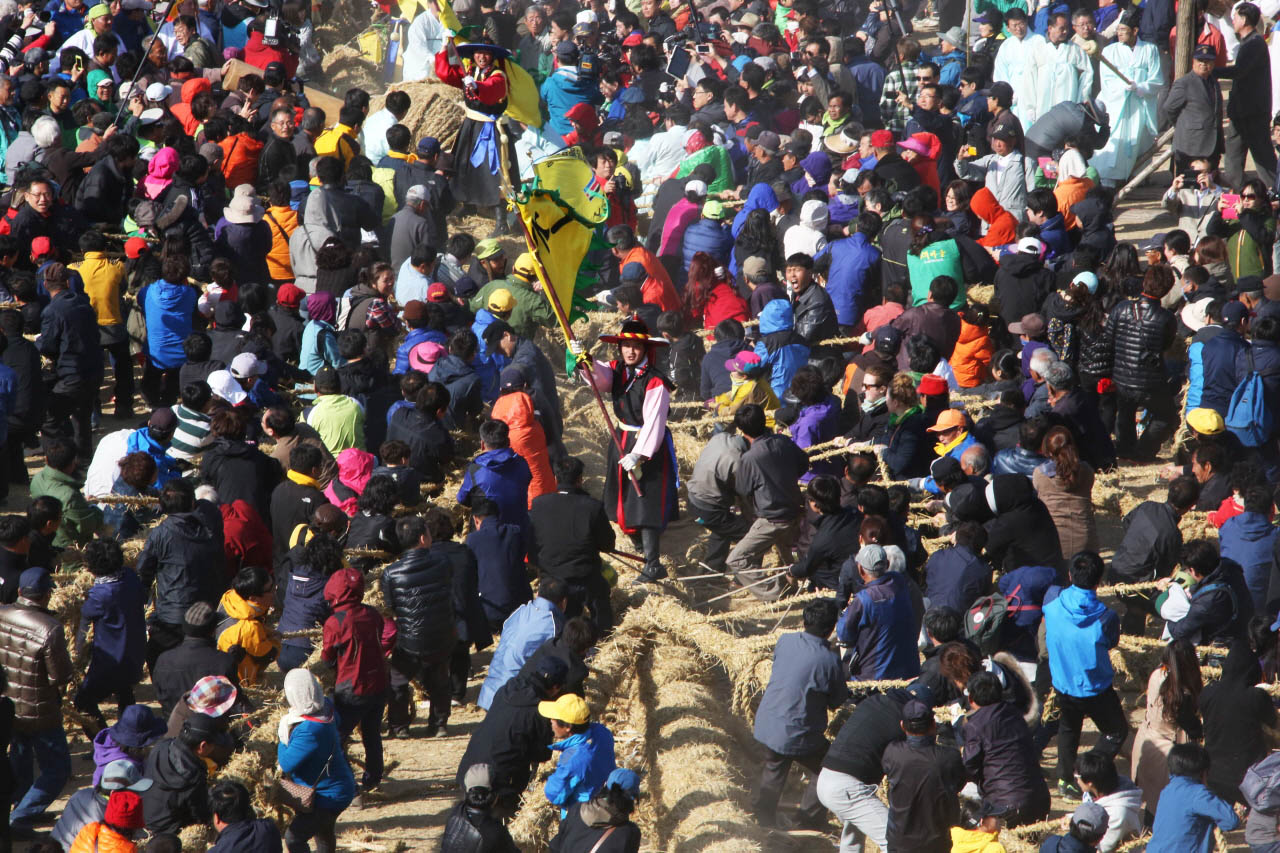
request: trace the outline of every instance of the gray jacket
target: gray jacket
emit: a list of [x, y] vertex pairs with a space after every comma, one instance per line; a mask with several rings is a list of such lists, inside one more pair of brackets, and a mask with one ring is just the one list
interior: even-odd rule
[[741, 459], [736, 480], [736, 487], [739, 495], [752, 501], [755, 516], [773, 521], [788, 521], [803, 515], [803, 499], [797, 481], [809, 468], [808, 456], [789, 437], [770, 433], [754, 440]]
[[827, 710], [839, 707], [849, 696], [840, 657], [825, 640], [804, 631], [782, 635], [775, 646], [771, 676], [756, 714], [753, 734], [756, 740], [773, 751], [785, 755], [802, 756], [824, 749], [826, 745]]
[[1193, 73], [1187, 73], [1173, 83], [1163, 105], [1162, 125], [1171, 121], [1174, 126], [1174, 150], [1180, 154], [1191, 157], [1211, 157], [1221, 149], [1223, 135], [1222, 124], [1224, 104], [1219, 82], [1215, 78], [1204, 79]]
[[1002, 207], [1020, 221], [1025, 219], [1028, 184], [1032, 176], [1027, 159], [1016, 149], [1002, 158], [993, 153], [976, 159], [966, 160], [957, 158], [955, 165], [957, 176], [965, 180], [983, 180], [986, 188], [992, 192]]
[[393, 268], [398, 272], [404, 261], [410, 257], [418, 245], [433, 245], [435, 226], [431, 218], [422, 216], [408, 206], [402, 208], [391, 218], [390, 261]]
[[1102, 119], [1102, 123], [1095, 121], [1095, 117], [1086, 112], [1084, 104], [1070, 101], [1064, 101], [1053, 106], [1027, 129], [1025, 135], [1027, 140], [1049, 150], [1056, 150], [1069, 138], [1077, 138], [1083, 146], [1096, 150], [1104, 147], [1111, 134], [1107, 114], [1104, 109], [1097, 118]]
[[735, 478], [742, 455], [749, 448], [746, 439], [736, 433], [720, 432], [712, 435], [697, 460], [687, 485], [689, 500], [709, 509], [732, 509], [736, 498]]

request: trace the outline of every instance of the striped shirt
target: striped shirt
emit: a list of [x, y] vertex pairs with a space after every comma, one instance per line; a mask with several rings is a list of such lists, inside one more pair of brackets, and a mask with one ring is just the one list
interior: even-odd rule
[[173, 458], [187, 460], [202, 453], [212, 440], [210, 432], [210, 419], [208, 415], [188, 408], [180, 404], [173, 407], [173, 411], [177, 419], [177, 426], [167, 454]]

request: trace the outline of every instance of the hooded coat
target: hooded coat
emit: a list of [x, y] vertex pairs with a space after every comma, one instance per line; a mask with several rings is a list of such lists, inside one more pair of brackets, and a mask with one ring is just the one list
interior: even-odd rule
[[970, 202], [970, 210], [988, 225], [987, 233], [976, 241], [982, 246], [992, 248], [1011, 244], [1017, 242], [1016, 226], [1018, 221], [1015, 216], [1003, 208], [989, 189], [983, 187], [974, 193]]
[[350, 517], [356, 514], [358, 498], [371, 478], [375, 457], [371, 454], [358, 448], [348, 448], [338, 455], [336, 461], [338, 473], [324, 490], [324, 496]]
[[208, 801], [207, 774], [205, 763], [192, 749], [177, 738], [167, 738], [158, 742], [147, 755], [144, 776], [153, 782], [152, 787], [141, 794], [147, 828], [156, 833], [167, 832], [177, 833], [187, 826], [208, 823], [212, 817]]
[[218, 607], [217, 647], [221, 651], [230, 652], [237, 646], [245, 652], [237, 668], [239, 680], [244, 683], [255, 683], [265, 666], [277, 656], [280, 648], [278, 641], [264, 620], [270, 606], [256, 600], [244, 598], [232, 588], [223, 595]]
[[528, 786], [535, 766], [551, 757], [550, 747], [553, 737], [549, 720], [538, 714], [538, 703], [548, 697], [537, 685], [537, 676], [516, 675], [498, 690], [485, 717], [473, 733], [458, 768], [457, 783], [461, 789], [468, 768], [477, 763], [490, 764], [493, 792], [500, 797], [521, 794]]
[[1113, 611], [1100, 601], [1095, 592], [1072, 585], [1063, 590], [1055, 599], [1044, 606], [1045, 643], [1048, 650], [1051, 676], [1054, 689], [1067, 696], [1082, 698], [1095, 696], [1111, 687], [1115, 675], [1108, 654], [1119, 642], [1119, 619]]
[[555, 489], [555, 481], [550, 464], [545, 433], [537, 418], [532, 397], [523, 391], [514, 391], [500, 395], [493, 407], [491, 417], [508, 424], [511, 449], [521, 456], [527, 464], [531, 475], [527, 497], [530, 507], [534, 499]]
[[995, 475], [987, 490], [988, 503], [996, 517], [985, 525], [988, 535], [987, 554], [994, 568], [1006, 571], [1029, 565], [1062, 566], [1063, 558], [1059, 537], [1053, 519], [1045, 505], [1036, 496], [1031, 481], [1022, 474]]
[[809, 360], [810, 347], [794, 330], [794, 319], [791, 303], [780, 299], [769, 302], [761, 312], [759, 329], [762, 337], [753, 350], [770, 369], [770, 384], [776, 396], [780, 399], [785, 395], [797, 370]]
[[499, 509], [499, 520], [504, 523], [518, 525], [522, 531], [527, 531], [529, 526], [528, 509], [528, 494], [532, 480], [530, 465], [513, 449], [509, 447], [485, 451], [478, 455], [468, 466], [456, 497], [457, 502], [469, 507], [473, 495], [483, 496], [496, 503]]
[[336, 667], [335, 695], [347, 697], [375, 697], [384, 693], [390, 685], [387, 657], [395, 641], [395, 622], [385, 622], [378, 610], [363, 603], [365, 587], [363, 574], [357, 569], [343, 568], [334, 573], [325, 584], [324, 596], [332, 611], [323, 628], [322, 660]]
[[827, 255], [830, 259], [826, 288], [835, 310], [838, 323], [843, 326], [853, 326], [857, 325], [864, 309], [864, 292], [869, 292], [878, 284], [881, 253], [866, 234], [856, 233], [849, 237], [831, 242], [819, 255]]
[[1038, 312], [1048, 296], [1054, 290], [1055, 282], [1052, 272], [1047, 270], [1037, 254], [1018, 252], [1004, 258], [995, 277], [995, 291], [1000, 303], [1000, 317], [1008, 324], [1020, 322], [1023, 316]]

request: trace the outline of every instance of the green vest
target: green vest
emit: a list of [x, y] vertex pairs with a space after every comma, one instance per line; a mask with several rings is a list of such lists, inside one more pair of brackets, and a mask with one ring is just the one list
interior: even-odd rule
[[951, 309], [958, 309], [966, 303], [965, 277], [959, 248], [955, 240], [950, 238], [928, 244], [917, 257], [908, 251], [907, 262], [911, 292], [912, 306], [921, 305], [928, 301], [930, 284], [937, 276], [950, 276], [958, 285], [956, 300], [950, 305]]

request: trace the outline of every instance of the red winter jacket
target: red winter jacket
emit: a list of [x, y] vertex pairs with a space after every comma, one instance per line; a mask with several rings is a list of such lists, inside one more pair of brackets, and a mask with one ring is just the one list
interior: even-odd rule
[[270, 568], [273, 564], [273, 539], [270, 531], [255, 508], [244, 500], [238, 499], [228, 504], [220, 504], [219, 509], [223, 519], [224, 547], [228, 577], [233, 577], [241, 567], [252, 565]]
[[335, 692], [362, 696], [378, 695], [389, 688], [389, 671], [386, 656], [394, 645], [396, 630], [394, 621], [384, 620], [377, 610], [362, 603], [364, 591], [364, 578], [360, 570], [345, 568], [334, 573], [325, 584], [324, 597], [334, 611], [323, 626], [322, 660], [336, 666]]
[[726, 319], [734, 319], [740, 322], [745, 322], [750, 319], [749, 307], [746, 301], [729, 284], [722, 282], [714, 287], [708, 296], [703, 313], [703, 327], [708, 330], [713, 329], [722, 321]]

